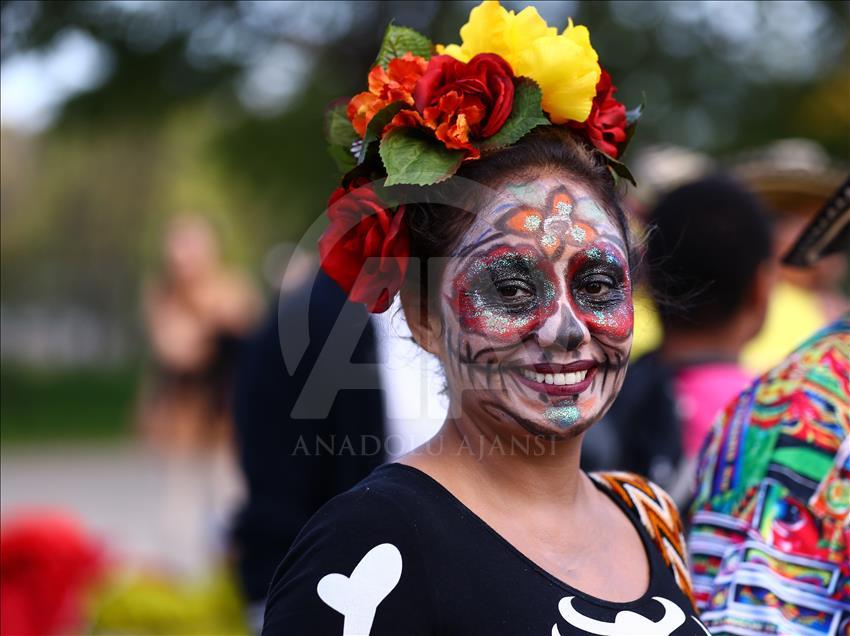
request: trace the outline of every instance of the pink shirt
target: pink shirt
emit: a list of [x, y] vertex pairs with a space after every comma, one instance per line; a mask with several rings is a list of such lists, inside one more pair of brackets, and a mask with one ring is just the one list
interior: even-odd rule
[[682, 423], [682, 439], [685, 458], [691, 458], [696, 456], [718, 413], [749, 384], [752, 379], [737, 363], [711, 363], [684, 368], [678, 372], [674, 381], [677, 404]]

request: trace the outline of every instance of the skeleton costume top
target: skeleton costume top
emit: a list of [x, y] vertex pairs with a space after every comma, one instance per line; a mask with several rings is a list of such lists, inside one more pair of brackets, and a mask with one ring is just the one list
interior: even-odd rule
[[400, 464], [386, 464], [354, 488], [330, 501], [307, 524], [277, 571], [270, 590], [263, 636], [375, 636], [440, 635], [451, 636], [534, 634], [544, 636], [687, 636], [708, 634], [693, 610], [677, 512], [668, 496], [652, 484], [628, 473], [591, 474], [596, 486], [611, 497], [637, 529], [646, 550], [651, 569], [649, 586], [643, 595], [631, 602], [617, 603], [595, 598], [562, 582], [528, 559], [435, 480], [418, 469]]

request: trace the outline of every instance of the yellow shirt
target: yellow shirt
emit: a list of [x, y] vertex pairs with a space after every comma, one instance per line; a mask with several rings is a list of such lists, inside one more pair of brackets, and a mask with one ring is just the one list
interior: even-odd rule
[[[777, 364], [809, 336], [826, 325], [829, 320], [819, 306], [816, 293], [786, 282], [778, 282], [770, 297], [765, 323], [759, 333], [742, 351], [741, 364], [754, 375], [759, 375]], [[651, 297], [644, 290], [637, 290], [634, 297], [634, 335], [631, 359], [635, 360], [658, 347], [661, 343], [663, 332]]]
[[755, 374], [760, 374], [776, 365], [807, 338], [827, 324], [828, 319], [819, 306], [817, 295], [811, 291], [789, 283], [780, 281], [773, 290], [769, 302], [765, 323], [756, 338], [749, 342], [742, 352], [741, 361], [744, 367]]

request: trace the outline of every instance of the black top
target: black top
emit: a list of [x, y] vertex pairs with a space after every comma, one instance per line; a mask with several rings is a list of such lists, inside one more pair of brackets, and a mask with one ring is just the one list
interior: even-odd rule
[[639, 533], [652, 568], [648, 590], [634, 602], [618, 603], [595, 598], [560, 581], [527, 558], [435, 480], [415, 468], [399, 464], [382, 465], [356, 487], [330, 501], [305, 526], [273, 578], [265, 617], [264, 636], [404, 636], [408, 635], [483, 636], [549, 635], [674, 636], [707, 634], [636, 515], [601, 484], [596, 484], [624, 511]]

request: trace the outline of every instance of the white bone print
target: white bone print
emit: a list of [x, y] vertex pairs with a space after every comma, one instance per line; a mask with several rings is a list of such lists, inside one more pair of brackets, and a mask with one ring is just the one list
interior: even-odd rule
[[[593, 619], [582, 614], [572, 606], [573, 597], [563, 597], [559, 603], [558, 608], [563, 618], [570, 624], [596, 636], [669, 636], [686, 621], [685, 613], [673, 602], [662, 597], [652, 597], [665, 608], [665, 614], [658, 622], [654, 622], [649, 619], [634, 612], [626, 610], [618, 612], [613, 623]], [[552, 626], [552, 636], [561, 636], [556, 624]]]
[[317, 586], [317, 592], [322, 601], [345, 616], [342, 636], [368, 636], [371, 630], [377, 607], [396, 586], [400, 579], [402, 571], [402, 557], [397, 547], [389, 543], [384, 543], [374, 547], [366, 553], [348, 577], [339, 573], [332, 573], [322, 577]]

